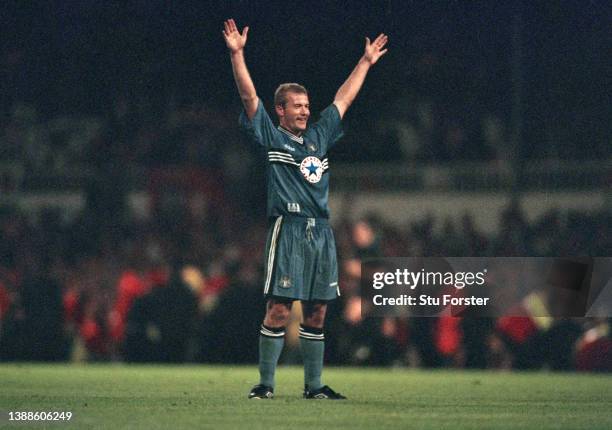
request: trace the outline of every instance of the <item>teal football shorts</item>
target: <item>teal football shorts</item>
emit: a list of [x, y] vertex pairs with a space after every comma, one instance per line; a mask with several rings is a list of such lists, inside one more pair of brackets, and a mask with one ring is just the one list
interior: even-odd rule
[[274, 219], [269, 230], [267, 239], [266, 250], [264, 295], [307, 301], [326, 301], [334, 299], [340, 295], [338, 284], [338, 267], [334, 235], [327, 219], [323, 218], [311, 218], [291, 216], [281, 216]]

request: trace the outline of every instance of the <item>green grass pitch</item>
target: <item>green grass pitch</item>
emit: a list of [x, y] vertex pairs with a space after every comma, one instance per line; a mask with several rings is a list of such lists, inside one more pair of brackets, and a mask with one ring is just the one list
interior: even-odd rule
[[[430, 371], [354, 368], [326, 368], [323, 375], [326, 383], [349, 397], [349, 401], [315, 401], [301, 399], [302, 373], [301, 367], [280, 367], [277, 376], [276, 398], [272, 400], [246, 400], [247, 391], [257, 380], [256, 367], [202, 366], [52, 365], [12, 364], [0, 366], [0, 428], [106, 428], [116, 430], [126, 428], [160, 429], [183, 428], [238, 429], [421, 429], [612, 429], [612, 375], [451, 371]], [[70, 423], [9, 423], [7, 411], [71, 411], [74, 415]]]

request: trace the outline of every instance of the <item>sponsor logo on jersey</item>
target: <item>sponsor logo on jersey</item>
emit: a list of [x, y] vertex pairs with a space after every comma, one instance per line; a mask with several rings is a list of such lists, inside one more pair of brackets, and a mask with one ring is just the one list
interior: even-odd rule
[[324, 170], [322, 162], [317, 157], [313, 156], [309, 156], [304, 158], [300, 164], [300, 171], [306, 180], [311, 183], [318, 183], [321, 179]]

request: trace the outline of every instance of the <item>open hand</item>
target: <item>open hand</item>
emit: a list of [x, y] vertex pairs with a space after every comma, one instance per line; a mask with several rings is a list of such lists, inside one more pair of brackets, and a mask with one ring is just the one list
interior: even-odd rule
[[373, 41], [375, 42], [370, 42], [370, 38], [366, 37], [366, 42], [364, 54], [364, 58], [372, 65], [376, 63], [380, 57], [386, 53], [388, 49], [383, 49], [386, 44], [388, 40], [388, 36], [382, 33]]
[[223, 33], [226, 44], [228, 48], [231, 52], [237, 52], [243, 49], [246, 43], [249, 27], [244, 27], [242, 33], [239, 32], [235, 23], [233, 19], [229, 19], [224, 22], [224, 29]]

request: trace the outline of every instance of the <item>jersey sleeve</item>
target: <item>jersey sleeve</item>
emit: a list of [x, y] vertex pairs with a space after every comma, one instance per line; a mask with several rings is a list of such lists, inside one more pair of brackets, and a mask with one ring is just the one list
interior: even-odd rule
[[321, 142], [325, 142], [326, 148], [329, 149], [343, 136], [341, 117], [337, 108], [333, 103], [321, 112], [319, 120], [313, 126]]
[[272, 144], [274, 135], [277, 131], [268, 114], [263, 105], [262, 101], [258, 99], [258, 104], [256, 112], [253, 118], [250, 121], [244, 109], [243, 109], [240, 115], [239, 122], [240, 127], [245, 130], [251, 139], [265, 147], [270, 147]]

